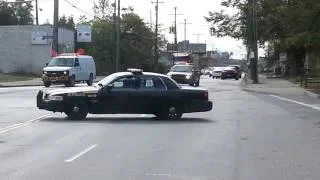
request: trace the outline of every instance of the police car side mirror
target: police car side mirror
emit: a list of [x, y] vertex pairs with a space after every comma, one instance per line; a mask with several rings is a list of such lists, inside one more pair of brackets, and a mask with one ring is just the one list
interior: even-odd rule
[[108, 92], [114, 87], [113, 84], [109, 84], [105, 87]]

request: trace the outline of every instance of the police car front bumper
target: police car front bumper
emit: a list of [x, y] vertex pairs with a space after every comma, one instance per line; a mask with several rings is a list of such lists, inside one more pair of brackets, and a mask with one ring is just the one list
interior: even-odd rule
[[55, 112], [64, 112], [64, 106], [63, 101], [52, 100], [44, 99], [43, 96], [44, 98], [44, 93], [41, 91], [39, 91], [37, 97], [37, 107], [40, 109], [42, 109]]

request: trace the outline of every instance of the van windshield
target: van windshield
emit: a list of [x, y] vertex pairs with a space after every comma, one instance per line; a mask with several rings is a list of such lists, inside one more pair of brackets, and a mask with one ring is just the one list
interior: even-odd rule
[[49, 63], [48, 66], [54, 66], [69, 67], [73, 67], [74, 59], [75, 58], [52, 58]]

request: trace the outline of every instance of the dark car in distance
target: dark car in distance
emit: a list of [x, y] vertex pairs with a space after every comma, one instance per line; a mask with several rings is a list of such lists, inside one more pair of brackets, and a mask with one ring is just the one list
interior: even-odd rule
[[111, 74], [92, 86], [90, 87], [77, 87], [48, 90], [47, 92], [40, 90], [37, 96], [37, 108], [55, 112], [63, 112], [71, 119], [78, 120], [85, 119], [88, 113], [93, 114], [153, 114], [162, 119], [169, 119], [171, 120], [180, 119], [183, 113], [202, 112], [210, 111], [213, 105], [212, 101], [209, 101], [208, 92], [206, 89], [198, 87], [189, 87], [191, 86], [182, 87], [166, 75], [156, 73], [144, 72], [138, 69], [128, 69], [128, 72], [120, 72]]
[[239, 71], [237, 71], [235, 67], [225, 67], [222, 72], [221, 74], [221, 78], [222, 80], [225, 79], [232, 79], [239, 80], [240, 76]]
[[178, 64], [180, 65], [176, 65], [172, 66], [167, 75], [176, 81], [177, 83], [182, 84], [188, 84], [191, 86], [199, 86], [200, 82], [201, 71], [197, 70], [193, 65], [187, 64]]

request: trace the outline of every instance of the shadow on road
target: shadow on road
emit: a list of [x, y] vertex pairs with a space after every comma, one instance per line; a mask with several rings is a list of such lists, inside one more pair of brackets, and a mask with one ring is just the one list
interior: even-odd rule
[[201, 123], [216, 123], [214, 122], [216, 121], [203, 118], [192, 118], [190, 117], [182, 118], [179, 120], [162, 120], [155, 117], [88, 117], [84, 120], [70, 120], [65, 117], [50, 117], [42, 120], [42, 122], [47, 122], [68, 123], [99, 123], [120, 124], [180, 124]]

